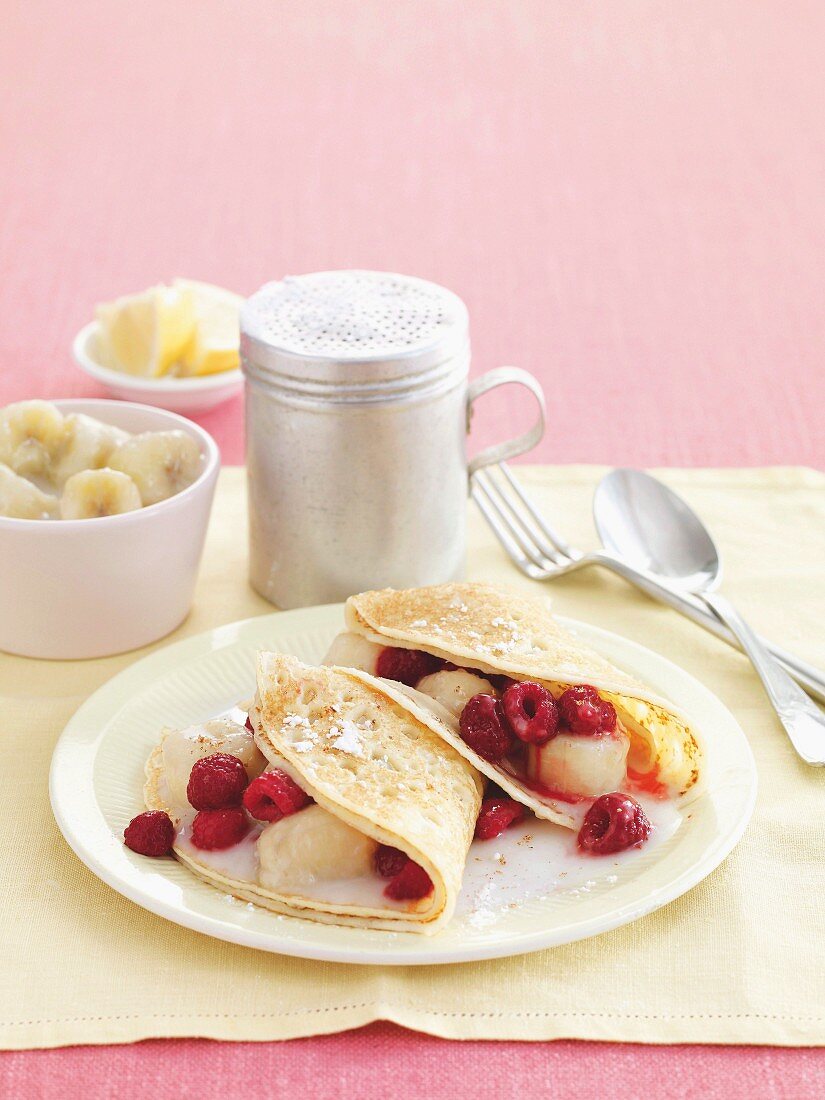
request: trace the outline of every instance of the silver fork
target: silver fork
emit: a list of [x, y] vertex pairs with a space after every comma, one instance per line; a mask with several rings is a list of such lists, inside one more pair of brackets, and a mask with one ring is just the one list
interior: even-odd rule
[[[589, 565], [600, 565], [618, 574], [648, 594], [674, 608], [734, 647], [741, 649], [737, 640], [724, 624], [696, 597], [670, 587], [659, 578], [631, 566], [620, 558], [603, 549], [585, 552], [569, 545], [539, 512], [506, 464], [502, 463], [475, 471], [471, 483], [471, 496], [510, 558], [523, 573], [535, 580], [549, 580]], [[787, 651], [763, 639], [772, 653], [806, 692], [825, 702], [825, 680], [818, 669]]]

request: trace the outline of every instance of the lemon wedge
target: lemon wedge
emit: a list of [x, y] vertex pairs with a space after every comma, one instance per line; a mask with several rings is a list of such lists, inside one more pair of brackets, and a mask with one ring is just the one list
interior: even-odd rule
[[206, 283], [176, 278], [173, 286], [183, 293], [190, 293], [193, 299], [195, 320], [193, 337], [182, 354], [178, 375], [183, 376], [203, 376], [234, 369], [239, 366], [239, 314], [242, 297], [224, 289]]
[[168, 286], [159, 285], [139, 294], [126, 296], [98, 306], [96, 312], [98, 324], [98, 353], [103, 364], [121, 372], [144, 377], [157, 377], [164, 374], [179, 361], [193, 340], [195, 329], [195, 306], [193, 294], [186, 286]]

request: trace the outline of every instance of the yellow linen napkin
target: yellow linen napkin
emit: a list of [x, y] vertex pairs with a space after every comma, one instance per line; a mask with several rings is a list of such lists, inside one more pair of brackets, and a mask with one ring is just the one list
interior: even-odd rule
[[[761, 786], [755, 816], [741, 844], [719, 869], [686, 896], [651, 916], [601, 937], [532, 955], [472, 964], [402, 969], [325, 964], [271, 955], [209, 939], [146, 912], [97, 880], [76, 858], [57, 831], [48, 804], [47, 779], [51, 751], [66, 721], [92, 691], [147, 651], [88, 662], [39, 662], [0, 654], [0, 1047], [17, 1048], [132, 1041], [155, 1036], [203, 1036], [221, 1039], [266, 1040], [338, 1031], [380, 1019], [452, 1038], [544, 1039], [561, 1037], [665, 1043], [692, 1042], [809, 1045], [825, 1040], [825, 771], [805, 767], [792, 751], [745, 659], [718, 640], [609, 575], [591, 570], [539, 587], [516, 572], [472, 507], [468, 575], [553, 595], [556, 611], [592, 622], [641, 642], [682, 665], [722, 698], [745, 728], [757, 759]], [[662, 476], [697, 508], [717, 536], [726, 560], [725, 589], [759, 630], [820, 666], [825, 666], [823, 539], [825, 528], [825, 477], [807, 469], [668, 471]], [[167, 642], [270, 609], [246, 584], [246, 525], [243, 471], [229, 468], [221, 475], [195, 607], [188, 621]], [[524, 482], [566, 536], [585, 547], [595, 544], [588, 511], [599, 468], [519, 468]]]

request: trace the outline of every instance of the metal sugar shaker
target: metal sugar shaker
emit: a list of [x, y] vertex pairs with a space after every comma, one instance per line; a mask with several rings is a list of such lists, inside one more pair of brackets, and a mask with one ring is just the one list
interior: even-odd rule
[[[353, 270], [315, 273], [267, 284], [244, 304], [241, 315], [241, 353], [245, 379], [251, 585], [262, 595], [282, 609], [335, 601], [369, 588], [418, 586], [455, 580], [464, 574], [467, 474], [485, 464], [521, 453], [536, 443], [543, 432], [544, 400], [536, 379], [518, 368], [500, 367], [468, 385], [470, 354], [468, 315], [463, 301], [447, 289], [427, 281], [391, 273]], [[528, 386], [540, 408], [536, 424], [521, 436], [484, 452], [468, 465], [465, 446], [472, 403], [479, 394], [510, 381]]]

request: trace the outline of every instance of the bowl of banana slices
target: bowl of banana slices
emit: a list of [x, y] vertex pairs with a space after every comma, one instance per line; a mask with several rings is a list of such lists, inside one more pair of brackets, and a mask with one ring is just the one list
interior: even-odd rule
[[0, 410], [0, 649], [24, 656], [58, 659], [101, 657], [145, 646], [169, 633], [183, 621], [190, 609], [220, 462], [219, 450], [209, 434], [189, 420], [160, 408], [114, 400], [23, 400]]

